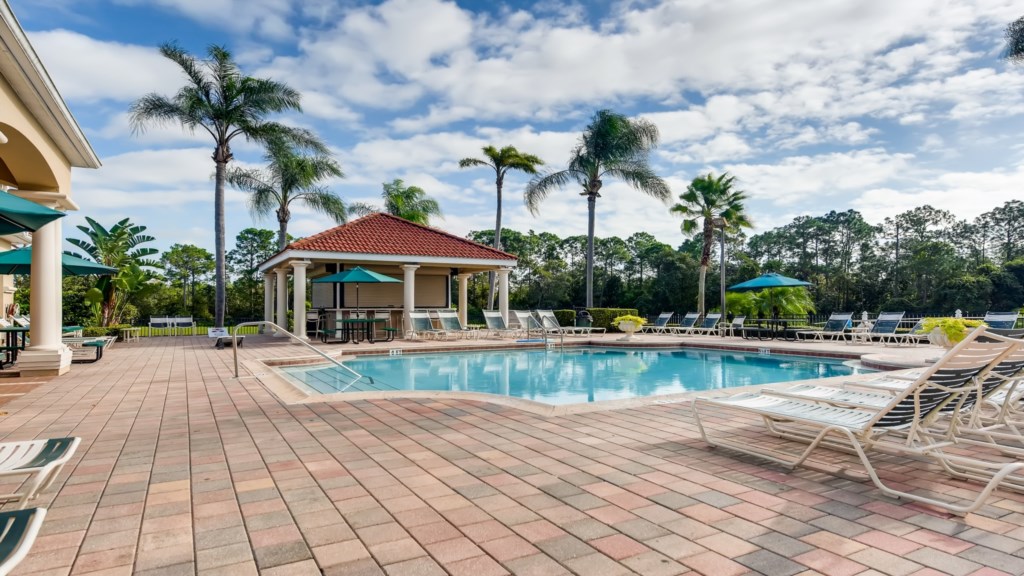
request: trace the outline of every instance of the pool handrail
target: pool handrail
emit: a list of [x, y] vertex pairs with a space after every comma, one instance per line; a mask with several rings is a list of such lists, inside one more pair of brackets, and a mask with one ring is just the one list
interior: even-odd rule
[[[239, 328], [249, 326], [267, 326], [271, 327], [278, 333], [283, 333], [295, 341], [305, 346], [330, 362], [354, 375], [354, 380], [339, 391], [342, 392], [346, 390], [364, 377], [363, 375], [352, 369], [338, 360], [326, 354], [320, 350], [274, 323], [269, 321], [253, 321], [237, 324], [232, 331], [232, 346], [234, 357], [234, 370], [235, 378], [239, 377], [237, 336]], [[369, 380], [370, 384], [375, 384], [372, 377], [365, 376]]]
[[[551, 320], [544, 316], [539, 316], [541, 330], [545, 343], [545, 349], [548, 345], [548, 336], [547, 323], [551, 322]], [[564, 349], [564, 332], [561, 330], [557, 330], [560, 337], [559, 349], [561, 350]], [[558, 326], [552, 326], [553, 328]]]

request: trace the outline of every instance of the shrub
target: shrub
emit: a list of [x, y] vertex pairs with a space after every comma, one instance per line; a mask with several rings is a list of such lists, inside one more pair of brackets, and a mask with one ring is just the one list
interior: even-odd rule
[[554, 310], [554, 313], [560, 325], [564, 327], [567, 326], [574, 326], [576, 314], [574, 310]]
[[937, 328], [944, 334], [951, 344], [955, 344], [963, 340], [966, 336], [969, 329], [983, 325], [983, 321], [958, 318], [942, 317], [944, 318], [926, 318], [922, 319], [921, 333], [928, 333]]
[[94, 337], [109, 336], [120, 337], [120, 329], [131, 327], [131, 324], [118, 324], [107, 327], [92, 326], [83, 328], [83, 337]]
[[618, 331], [617, 326], [613, 322], [616, 317], [627, 315], [638, 315], [638, 309], [610, 308], [591, 308], [587, 310], [593, 318], [593, 327], [602, 327], [610, 331]]

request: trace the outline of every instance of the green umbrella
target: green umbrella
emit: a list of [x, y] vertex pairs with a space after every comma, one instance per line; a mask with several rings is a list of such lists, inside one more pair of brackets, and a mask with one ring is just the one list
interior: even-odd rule
[[31, 201], [18, 197], [6, 192], [0, 191], [0, 235], [4, 235], [36, 230], [51, 222], [66, 215], [62, 212], [51, 209]]
[[357, 266], [358, 267], [340, 272], [312, 280], [313, 283], [352, 283], [356, 284], [356, 308], [357, 314], [359, 309], [359, 283], [400, 283], [403, 281], [371, 271]]
[[[27, 275], [31, 273], [31, 262], [32, 246], [27, 246], [0, 253], [0, 274], [11, 275]], [[100, 264], [67, 254], [61, 254], [63, 275], [72, 276], [95, 275], [110, 275], [118, 273], [117, 269]]]

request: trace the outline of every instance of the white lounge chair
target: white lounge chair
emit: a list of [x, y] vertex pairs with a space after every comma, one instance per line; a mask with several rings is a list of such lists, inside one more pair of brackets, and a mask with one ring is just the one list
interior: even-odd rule
[[484, 310], [483, 314], [488, 334], [499, 338], [504, 337], [519, 337], [523, 331], [508, 327], [504, 319], [498, 311], [492, 311]]
[[851, 338], [850, 343], [856, 342], [858, 339], [869, 344], [873, 342], [876, 337], [882, 344], [897, 343], [899, 338], [896, 331], [906, 312], [881, 312], [871, 326], [869, 330], [857, 334], [858, 338]]
[[459, 338], [476, 338], [480, 336], [480, 331], [467, 329], [462, 325], [457, 312], [445, 311], [438, 311], [438, 315], [442, 336], [446, 337], [453, 336]]
[[553, 333], [559, 333], [567, 335], [589, 335], [598, 332], [604, 333], [606, 329], [602, 327], [591, 327], [561, 326], [554, 312], [550, 310], [536, 310], [537, 319], [546, 332]]
[[834, 340], [844, 338], [846, 329], [850, 324], [854, 313], [832, 313], [821, 330], [801, 330], [797, 332], [797, 337], [803, 336], [807, 339], [824, 341], [825, 339]]
[[668, 331], [674, 334], [685, 334], [693, 329], [700, 317], [699, 313], [687, 313], [682, 318], [678, 326], [669, 327]]
[[32, 546], [39, 532], [46, 514], [46, 508], [32, 508], [30, 509], [12, 510], [0, 512], [0, 567], [0, 576], [6, 576], [25, 558]]
[[445, 332], [434, 327], [429, 315], [427, 312], [418, 312], [412, 311], [408, 313], [411, 324], [411, 329], [407, 331], [406, 337], [411, 339], [422, 338], [436, 338], [441, 336]]
[[665, 333], [671, 329], [668, 325], [675, 313], [673, 312], [662, 312], [653, 324], [646, 324], [638, 331], [641, 333]]
[[0, 477], [25, 475], [29, 478], [21, 485], [18, 492], [0, 496], [0, 501], [16, 501], [23, 508], [42, 491], [50, 486], [62, 469], [64, 465], [73, 455], [80, 442], [78, 437], [59, 438], [6, 442], [0, 443]]
[[[982, 330], [975, 330], [901, 392], [895, 393], [883, 407], [841, 406], [834, 400], [828, 402], [790, 398], [770, 393], [746, 393], [724, 398], [697, 398], [692, 406], [702, 438], [709, 444], [756, 456], [790, 467], [802, 465], [811, 453], [821, 445], [851, 450], [858, 456], [872, 482], [885, 494], [944, 508], [954, 513], [965, 514], [980, 508], [993, 490], [1000, 486], [1020, 488], [1024, 479], [1015, 475], [1024, 469], [1024, 462], [989, 461], [976, 457], [954, 455], [945, 451], [953, 442], [937, 440], [927, 432], [930, 421], [940, 416], [943, 410], [962, 401], [976, 379], [982, 381], [991, 369], [1024, 343], [1011, 339], [994, 337], [979, 341]], [[981, 481], [985, 484], [975, 499], [966, 505], [901, 490], [881, 481], [868, 454], [877, 452], [931, 459], [952, 475]], [[710, 435], [705, 420], [709, 409], [760, 416], [770, 432], [784, 438], [807, 442], [807, 446], [794, 454], [762, 446], [756, 441], [731, 429], [728, 435]], [[833, 441], [832, 435], [839, 436], [840, 442]]]
[[718, 324], [722, 317], [722, 313], [711, 313], [706, 315], [703, 321], [699, 325], [692, 327], [688, 334], [703, 335], [712, 335], [718, 332]]
[[1000, 330], [1011, 330], [1015, 327], [1019, 317], [1019, 313], [1015, 311], [1011, 312], [987, 312], [982, 321], [989, 327]]

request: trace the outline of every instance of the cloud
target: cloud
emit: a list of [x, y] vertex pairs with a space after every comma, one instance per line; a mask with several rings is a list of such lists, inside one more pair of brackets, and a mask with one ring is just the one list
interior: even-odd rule
[[789, 157], [775, 164], [726, 164], [725, 169], [737, 177], [743, 190], [753, 199], [769, 200], [779, 206], [788, 206], [812, 200], [819, 201], [824, 198], [842, 198], [846, 195], [892, 181], [912, 178], [911, 162], [914, 156], [906, 153], [891, 154], [879, 148], [851, 152]]
[[109, 100], [121, 102], [131, 101], [149, 92], [172, 93], [180, 87], [183, 79], [181, 71], [154, 48], [116, 42], [98, 40], [76, 32], [58, 29], [50, 31], [32, 32], [30, 38], [62, 96], [70, 101], [87, 103]]
[[881, 222], [885, 218], [926, 204], [953, 212], [958, 218], [970, 220], [1008, 201], [1020, 199], [1020, 183], [1024, 177], [1024, 165], [1019, 165], [1004, 171], [982, 172], [962, 171], [943, 173], [933, 172], [919, 185], [903, 189], [879, 188], [867, 190], [852, 202], [853, 207], [861, 212], [870, 222]]

